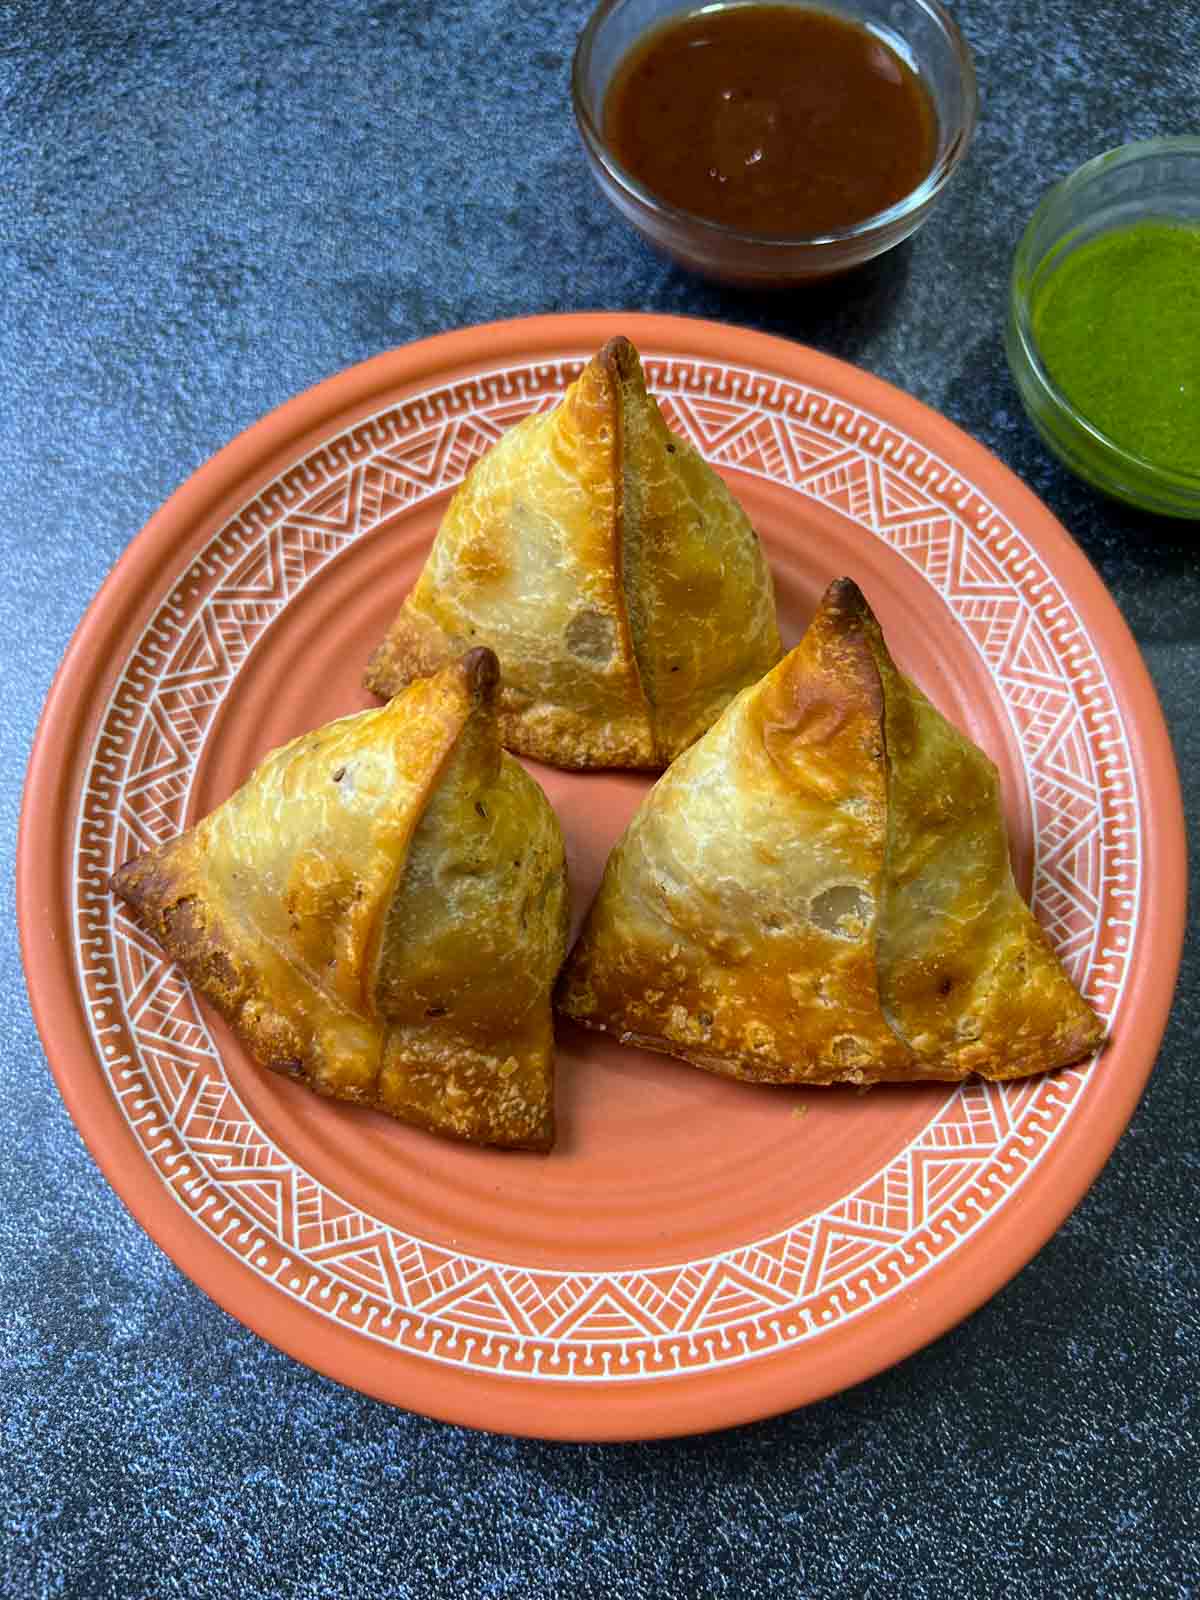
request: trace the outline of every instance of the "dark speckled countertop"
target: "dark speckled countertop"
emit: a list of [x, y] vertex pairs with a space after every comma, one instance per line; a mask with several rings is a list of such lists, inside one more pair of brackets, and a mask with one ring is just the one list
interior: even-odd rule
[[964, 172], [922, 233], [889, 261], [839, 285], [764, 300], [703, 285], [655, 259], [601, 203], [586, 173], [566, 95], [570, 52], [586, 8], [537, 0], [182, 1], [178, 4], [0, 3], [0, 646], [4, 661], [0, 806], [9, 912], [0, 935], [0, 1591], [7, 1597], [233, 1597], [837, 1595], [1184, 1596], [1200, 1587], [1200, 1290], [1196, 942], [1193, 933], [1159, 1063], [1127, 1134], [1077, 1213], [1013, 1283], [960, 1327], [891, 1371], [810, 1409], [707, 1437], [648, 1446], [556, 1446], [470, 1432], [386, 1407], [321, 1378], [248, 1333], [177, 1270], [132, 1220], [95, 1166], [60, 1101], [29, 1013], [11, 908], [13, 840], [29, 743], [55, 668], [88, 602], [133, 534], [187, 476], [233, 436], [288, 397], [356, 361], [435, 331], [523, 313], [595, 307], [692, 313], [780, 333], [850, 359], [930, 403], [986, 443], [1042, 497], [1093, 560], [1138, 638], [1176, 739], [1194, 832], [1200, 765], [1200, 584], [1195, 525], [1155, 521], [1101, 501], [1047, 458], [1020, 412], [1003, 363], [1002, 322], [1008, 265], [1024, 220], [1049, 181], [1105, 147], [1200, 126], [1200, 7], [1143, 0], [961, 0], [955, 11], [978, 57], [983, 119]]

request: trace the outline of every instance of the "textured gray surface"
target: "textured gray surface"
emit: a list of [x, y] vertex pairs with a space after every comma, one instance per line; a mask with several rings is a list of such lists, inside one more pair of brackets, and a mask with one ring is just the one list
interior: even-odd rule
[[[1024, 219], [1049, 180], [1112, 143], [1197, 128], [1200, 9], [1141, 0], [963, 0], [956, 12], [978, 55], [984, 120], [962, 176], [924, 232], [891, 261], [839, 286], [765, 301], [701, 285], [656, 260], [602, 208], [583, 169], [564, 86], [582, 4], [265, 2], [97, 5], [0, 3], [0, 642], [4, 663], [0, 811], [7, 864], [34, 722], [71, 631], [120, 550], [168, 494], [221, 444], [293, 393], [379, 350], [446, 328], [533, 311], [600, 307], [683, 311], [784, 333], [856, 361], [942, 410], [998, 452], [1064, 520], [1101, 571], [1142, 645], [1173, 729], [1194, 817], [1200, 744], [1200, 587], [1194, 526], [1159, 523], [1101, 502], [1050, 462], [1026, 426], [1004, 371], [1001, 332], [1007, 265]], [[387, 1409], [316, 1376], [251, 1336], [189, 1283], [134, 1224], [91, 1162], [57, 1095], [29, 1016], [11, 914], [0, 933], [0, 1591], [6, 1596], [759, 1595], [1181, 1595], [1195, 1592], [1200, 1564], [1195, 1480], [1200, 1469], [1195, 928], [1159, 1065], [1128, 1133], [1077, 1214], [1015, 1281], [966, 1324], [891, 1372], [810, 1410], [707, 1438], [644, 1447], [557, 1447], [478, 1435]]]

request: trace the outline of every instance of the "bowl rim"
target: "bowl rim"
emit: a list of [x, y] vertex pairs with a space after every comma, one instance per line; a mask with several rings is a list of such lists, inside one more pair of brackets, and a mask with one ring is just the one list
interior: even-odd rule
[[[1117, 145], [1095, 155], [1056, 181], [1042, 196], [1024, 227], [1014, 255], [1009, 280], [1010, 366], [1014, 353], [1019, 354], [1027, 379], [1063, 419], [1073, 427], [1110, 467], [1121, 471], [1120, 491], [1135, 497], [1141, 479], [1158, 489], [1175, 490], [1196, 500], [1195, 511], [1200, 515], [1200, 472], [1170, 467], [1145, 457], [1112, 438], [1071, 401], [1046, 368], [1033, 328], [1030, 287], [1036, 272], [1050, 252], [1043, 252], [1034, 260], [1034, 237], [1039, 226], [1069, 197], [1104, 172], [1166, 154], [1193, 155], [1200, 161], [1200, 135], [1167, 135]], [[1147, 203], [1145, 217], [1157, 215]], [[1073, 466], [1080, 476], [1089, 475]]]
[[[920, 183], [894, 204], [848, 227], [815, 234], [776, 234], [747, 231], [678, 207], [658, 196], [616, 159], [592, 111], [583, 84], [585, 67], [600, 28], [616, 8], [628, 0], [598, 0], [579, 36], [572, 59], [571, 94], [577, 123], [587, 149], [602, 165], [613, 182], [661, 219], [712, 236], [716, 241], [774, 249], [801, 249], [839, 245], [870, 237], [910, 218], [932, 202], [950, 180], [968, 150], [978, 121], [979, 97], [973, 53], [957, 22], [940, 0], [908, 0], [917, 9], [925, 12], [939, 25], [957, 62], [963, 101], [963, 114], [944, 149]], [[789, 4], [801, 9], [823, 11], [858, 22], [851, 12], [838, 10], [837, 1], [807, 0], [732, 0], [720, 9], [732, 9], [755, 4]], [[664, 17], [637, 36], [641, 40], [671, 20]], [[682, 18], [692, 13], [682, 10], [677, 15]]]

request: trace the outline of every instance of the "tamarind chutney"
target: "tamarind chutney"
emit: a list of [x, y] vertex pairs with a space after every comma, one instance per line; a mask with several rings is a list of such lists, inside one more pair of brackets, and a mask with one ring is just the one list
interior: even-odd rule
[[812, 237], [853, 227], [905, 198], [931, 170], [937, 146], [937, 120], [930, 94], [915, 71], [886, 40], [854, 21], [808, 6], [749, 3], [686, 14], [649, 33], [617, 67], [603, 106], [604, 133], [618, 161], [656, 197], [679, 209], [741, 231], [768, 236]]

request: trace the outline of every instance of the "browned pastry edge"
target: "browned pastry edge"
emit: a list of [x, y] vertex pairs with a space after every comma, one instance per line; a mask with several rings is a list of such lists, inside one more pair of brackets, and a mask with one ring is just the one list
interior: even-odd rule
[[656, 1035], [639, 1034], [573, 1013], [556, 1005], [560, 1015], [591, 1032], [600, 1034], [623, 1046], [643, 1049], [679, 1059], [710, 1074], [763, 1087], [854, 1087], [864, 1091], [881, 1084], [962, 1083], [975, 1079], [993, 1082], [1013, 1081], [1076, 1065], [1105, 1048], [1109, 1040], [1101, 1027], [1097, 1041], [1076, 1045], [1061, 1056], [1032, 1068], [1022, 1066], [1013, 1072], [974, 1070], [958, 1072], [925, 1066], [913, 1058], [912, 1069], [890, 1074], [850, 1069], [835, 1076], [786, 1076], [775, 1072], [761, 1058], [737, 1055], [714, 1055], [692, 1046]]
[[[644, 744], [622, 737], [618, 730], [597, 726], [593, 719], [563, 707], [543, 707], [534, 715], [518, 693], [501, 683], [496, 708], [500, 742], [507, 749], [537, 761], [569, 771], [620, 769], [659, 772], [666, 763], [655, 755], [648, 755]], [[363, 686], [385, 700], [415, 679], [439, 671], [454, 659], [454, 649], [449, 639], [429, 619], [403, 609], [369, 659]]]
[[[183, 835], [124, 863], [110, 875], [109, 887], [129, 908], [138, 923], [180, 968], [196, 994], [210, 1003], [259, 1065], [301, 1081], [322, 1097], [368, 1107], [446, 1139], [547, 1152], [555, 1141], [552, 1083], [536, 1127], [524, 1138], [500, 1137], [496, 1124], [483, 1117], [465, 1131], [438, 1124], [408, 1102], [402, 1117], [378, 1094], [368, 1094], [353, 1086], [337, 1089], [310, 1071], [311, 1047], [291, 1021], [272, 1004], [269, 991], [240, 952], [244, 939], [224, 924], [185, 882], [183, 870], [172, 868]], [[475, 647], [460, 659], [466, 687], [474, 706], [485, 707], [495, 699], [501, 676], [497, 657], [489, 647]], [[437, 1071], [471, 1071], [481, 1060], [464, 1051], [459, 1055], [438, 1057]], [[450, 756], [449, 750], [428, 785], [431, 795]]]
[[[616, 631], [616, 652], [632, 679], [629, 716], [619, 723], [560, 704], [538, 704], [507, 683], [502, 686], [498, 708], [500, 740], [508, 750], [569, 771], [620, 769], [661, 772], [681, 750], [658, 733], [631, 613], [626, 556], [626, 467], [625, 404], [655, 404], [645, 388], [640, 359], [632, 341], [620, 334], [606, 341], [583, 370], [601, 394], [611, 435], [615, 496], [608, 558], [616, 579], [612, 621]], [[429, 675], [452, 661], [462, 646], [461, 639], [447, 635], [435, 620], [410, 606], [411, 591], [371, 655], [364, 672], [364, 687], [385, 700], [419, 676]]]
[[[174, 900], [171, 870], [148, 855], [130, 860], [110, 876], [110, 887], [129, 907], [138, 922], [175, 961], [198, 996], [210, 1003], [258, 1064], [304, 1083], [323, 1098], [370, 1108], [394, 1117], [394, 1111], [379, 1097], [351, 1089], [338, 1091], [308, 1075], [305, 1065], [307, 1045], [286, 1018], [270, 1006], [249, 965], [237, 957], [221, 925], [212, 921], [193, 896]], [[540, 1121], [528, 1136], [516, 1139], [498, 1137], [495, 1124], [481, 1118], [476, 1126], [464, 1132], [436, 1124], [410, 1105], [401, 1121], [432, 1134], [464, 1143], [486, 1142], [496, 1147], [548, 1152], [555, 1141], [553, 1098], [549, 1095]], [[469, 1058], [441, 1063], [448, 1070], [472, 1065]]]
[[[587, 948], [587, 920], [556, 984], [555, 1005], [560, 1014], [615, 1041], [670, 1055], [715, 1074], [757, 1083], [798, 1084], [849, 1083], [867, 1087], [876, 1082], [961, 1082], [974, 1078], [1000, 1082], [1056, 1070], [1087, 1060], [1107, 1043], [1106, 1031], [1071, 979], [1044, 930], [1025, 906], [1028, 917], [1027, 939], [1058, 969], [1075, 1003], [1066, 1008], [1063, 1019], [1032, 1042], [1016, 1038], [982, 1041], [957, 1051], [954, 1057], [923, 1055], [913, 1047], [885, 1009], [882, 1019], [906, 1059], [889, 1067], [873, 1062], [833, 1075], [821, 1070], [801, 1076], [795, 1065], [708, 1047], [701, 1041], [672, 1038], [642, 1029], [619, 1005], [605, 1015], [588, 1014], [571, 991], [573, 982], [588, 983], [575, 969], [576, 957]], [[878, 758], [889, 763], [885, 718], [886, 693], [881, 659], [896, 676], [880, 626], [857, 584], [844, 577], [830, 584], [819, 608], [830, 634], [825, 656], [834, 671], [844, 659], [849, 676], [866, 692], [878, 719]], [[768, 756], [786, 771], [786, 746], [812, 719], [828, 713], [828, 694], [804, 682], [789, 681], [769, 700], [770, 715], [763, 717], [761, 732]]]

